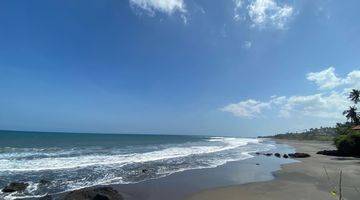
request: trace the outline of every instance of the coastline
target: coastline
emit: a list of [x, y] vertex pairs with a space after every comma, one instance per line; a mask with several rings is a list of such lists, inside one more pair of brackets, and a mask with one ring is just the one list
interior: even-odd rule
[[319, 155], [315, 152], [326, 149], [334, 149], [333, 145], [329, 142], [313, 141], [302, 141], [280, 140], [274, 140], [279, 143], [289, 145], [295, 148], [299, 152], [309, 153], [312, 157], [296, 159], [301, 162], [282, 165], [281, 169], [273, 173], [275, 179], [269, 181], [252, 183], [234, 186], [216, 188], [206, 190], [190, 195], [186, 200], [209, 200], [222, 199], [233, 200], [237, 199], [258, 200], [286, 200], [291, 199], [295, 200], [299, 199], [315, 199], [319, 200], [338, 199], [338, 193], [335, 197], [330, 191], [338, 191], [339, 171], [342, 170], [342, 194], [344, 199], [351, 200], [359, 199], [360, 193], [360, 158], [346, 157], [339, 157]]
[[[252, 153], [253, 157], [244, 160], [232, 161], [214, 168], [210, 168], [192, 169], [174, 173], [164, 177], [131, 184], [121, 184], [109, 185], [114, 189], [118, 191], [126, 200], [166, 200], [170, 199], [175, 200], [181, 200], [185, 199], [189, 196], [208, 189], [238, 185], [255, 182], [271, 181], [274, 177], [273, 172], [280, 170], [281, 165], [289, 163], [298, 162], [292, 159], [278, 158], [274, 156], [258, 156], [254, 153]], [[285, 144], [280, 144], [276, 143], [275, 148], [269, 151], [265, 151], [264, 153], [270, 152], [293, 153], [295, 149]], [[54, 199], [61, 199], [70, 192], [65, 192], [54, 196]], [[95, 186], [92, 188], [99, 188], [103, 186]]]
[[[331, 142], [313, 141], [271, 140], [276, 142], [276, 148], [264, 153], [273, 153], [278, 152], [282, 154], [286, 153], [301, 152], [310, 154], [312, 157], [304, 158], [288, 159], [269, 156], [252, 154], [254, 157], [238, 161], [232, 161], [214, 168], [192, 169], [174, 173], [164, 177], [131, 184], [117, 184], [108, 186], [121, 194], [124, 200], [214, 200], [220, 199], [233, 200], [243, 199], [254, 200], [285, 200], [292, 199], [296, 200], [313, 199], [325, 200], [332, 199], [338, 199], [338, 197], [331, 194], [332, 190], [338, 191], [337, 185], [339, 178], [339, 174], [340, 168], [343, 172], [343, 199], [352, 200], [358, 199], [360, 192], [360, 158], [324, 156], [316, 154], [317, 151], [326, 149], [328, 150], [334, 148]], [[47, 197], [39, 199], [62, 199], [71, 191], [55, 194], [50, 198]], [[104, 187], [99, 185], [90, 188], [98, 189]], [[74, 190], [74, 192], [81, 191], [82, 189]]]

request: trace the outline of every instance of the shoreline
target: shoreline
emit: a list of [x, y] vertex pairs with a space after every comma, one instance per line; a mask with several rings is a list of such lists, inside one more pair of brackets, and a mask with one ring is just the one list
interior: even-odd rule
[[[282, 164], [298, 162], [292, 159], [278, 158], [274, 156], [257, 156], [254, 151], [251, 158], [235, 161], [231, 161], [225, 164], [212, 168], [191, 169], [174, 173], [164, 177], [144, 181], [136, 183], [107, 185], [118, 191], [123, 196], [125, 200], [166, 200], [170, 199], [175, 200], [182, 200], [193, 194], [200, 192], [207, 189], [237, 185], [254, 182], [268, 181], [274, 179], [272, 172], [279, 170]], [[295, 149], [285, 144], [279, 144], [270, 139], [274, 143], [275, 147], [269, 151], [265, 151], [262, 153], [273, 153], [278, 152], [283, 154], [286, 153], [293, 153]], [[54, 199], [61, 199], [70, 192], [65, 192], [54, 196]], [[98, 188], [102, 187], [101, 185], [90, 188]]]
[[[319, 141], [308, 141], [278, 140], [270, 139], [276, 144], [276, 148], [269, 151], [264, 151], [261, 155], [251, 154], [255, 157], [237, 161], [232, 161], [214, 168], [208, 168], [194, 169], [177, 172], [161, 178], [151, 179], [142, 182], [126, 184], [103, 185], [117, 191], [126, 200], [216, 200], [220, 199], [233, 200], [237, 200], [241, 197], [250, 200], [285, 200], [292, 199], [297, 200], [312, 199], [325, 200], [338, 198], [330, 193], [334, 190], [338, 191], [337, 185], [340, 169], [343, 169], [343, 195], [344, 199], [357, 199], [360, 194], [360, 158], [327, 156], [315, 154], [318, 150], [325, 150], [334, 149], [333, 145], [329, 142]], [[274, 152], [285, 153], [301, 152], [310, 154], [312, 157], [304, 158], [289, 159], [272, 156], [265, 156], [264, 153], [276, 153]], [[68, 191], [41, 198], [30, 198], [33, 199], [47, 199], [60, 200], [73, 191]], [[86, 189], [97, 190], [102, 188], [102, 185], [92, 186]], [[84, 189], [77, 189], [72, 192], [80, 192]]]
[[[315, 199], [319, 200], [338, 199], [338, 191], [339, 173], [342, 169], [342, 194], [344, 199], [351, 200], [359, 199], [360, 193], [360, 159], [351, 157], [340, 157], [320, 155], [316, 154], [317, 151], [336, 148], [329, 142], [317, 141], [275, 140], [276, 142], [289, 145], [295, 148], [297, 152], [309, 153], [312, 156], [308, 158], [297, 158], [300, 162], [282, 165], [280, 170], [273, 172], [274, 178], [273, 180], [218, 188], [210, 189], [195, 193], [186, 198], [186, 200], [213, 200], [220, 199], [233, 200], [241, 198], [249, 200], [286, 200], [291, 199], [295, 200], [306, 199]], [[336, 191], [336, 195], [332, 194], [331, 191]]]

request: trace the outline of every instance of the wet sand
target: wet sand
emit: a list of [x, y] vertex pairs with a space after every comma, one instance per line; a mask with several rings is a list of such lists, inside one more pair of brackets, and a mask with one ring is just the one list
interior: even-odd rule
[[[327, 149], [334, 149], [334, 146], [329, 142], [305, 141], [299, 141], [279, 140], [276, 142], [287, 144], [296, 148], [297, 152], [309, 153], [312, 157], [308, 158], [297, 159], [302, 162], [282, 165], [281, 170], [274, 172], [275, 179], [269, 181], [261, 182], [204, 190], [200, 192], [190, 195], [186, 200], [216, 200], [220, 199], [227, 200], [237, 200], [241, 199], [252, 200], [313, 200], [320, 200], [339, 199], [339, 190], [338, 186], [340, 169], [343, 173], [342, 180], [342, 195], [345, 199], [352, 200], [356, 200], [360, 199], [360, 158], [346, 157], [338, 157], [319, 155], [316, 154], [317, 151]], [[332, 195], [330, 191], [337, 191], [336, 196]]]
[[[278, 158], [274, 156], [254, 156], [253, 158], [237, 161], [230, 162], [214, 168], [198, 169], [189, 170], [175, 173], [165, 177], [132, 184], [121, 184], [113, 185], [111, 186], [124, 196], [125, 200], [182, 200], [193, 194], [197, 193], [206, 189], [231, 186], [232, 185], [239, 185], [252, 182], [268, 181], [274, 179], [272, 172], [280, 170], [281, 165], [296, 162], [295, 160], [290, 159]], [[287, 145], [277, 144], [275, 149], [274, 149], [269, 152], [293, 153], [295, 149]], [[67, 194], [66, 192], [58, 195], [54, 195], [55, 200], [60, 199]]]
[[[181, 200], [185, 199], [190, 195], [201, 191], [205, 189], [236, 185], [252, 182], [266, 181], [274, 179], [272, 172], [279, 170], [282, 164], [291, 163], [295, 160], [263, 156], [256, 156], [253, 158], [239, 161], [231, 162], [215, 168], [201, 169], [190, 170], [172, 174], [172, 175], [158, 179], [155, 179], [134, 184], [116, 185], [113, 187], [123, 194], [126, 200]], [[286, 147], [278, 149], [283, 152], [292, 152], [293, 150]]]

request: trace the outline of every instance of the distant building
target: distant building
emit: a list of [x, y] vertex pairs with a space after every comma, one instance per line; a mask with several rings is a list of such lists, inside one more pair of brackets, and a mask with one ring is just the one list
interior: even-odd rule
[[358, 126], [354, 126], [352, 129], [352, 130], [356, 130], [360, 131], [360, 125], [356, 125]]

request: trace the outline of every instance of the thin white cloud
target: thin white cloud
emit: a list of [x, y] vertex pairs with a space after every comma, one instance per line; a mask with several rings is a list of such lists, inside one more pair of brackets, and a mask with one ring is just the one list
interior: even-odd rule
[[243, 45], [243, 48], [247, 49], [251, 48], [252, 44], [252, 42], [250, 41], [245, 41]]
[[286, 99], [284, 104], [279, 107], [279, 116], [284, 117], [300, 117], [304, 116], [313, 117], [324, 118], [339, 119], [343, 119], [342, 111], [345, 110], [350, 103], [344, 94], [335, 92], [333, 92], [327, 95], [319, 93], [317, 94], [301, 96], [292, 96]]
[[360, 89], [360, 70], [355, 70], [353, 71], [349, 73], [348, 73], [347, 77], [343, 80], [344, 83], [348, 85], [348, 87], [356, 88]]
[[273, 104], [278, 105], [282, 104], [286, 101], [286, 97], [284, 96], [279, 96], [273, 95], [275, 96], [271, 96], [271, 98], [270, 103]]
[[335, 68], [331, 67], [319, 72], [315, 72], [307, 74], [307, 79], [316, 83], [320, 89], [332, 89], [323, 93], [318, 93], [307, 95], [295, 95], [287, 97], [285, 96], [271, 96], [269, 101], [262, 102], [251, 99], [242, 101], [238, 103], [228, 105], [221, 109], [222, 111], [229, 112], [236, 116], [241, 117], [254, 118], [263, 114], [266, 109], [277, 112], [274, 116], [290, 118], [288, 117], [311, 117], [325, 119], [330, 119], [339, 120], [344, 119], [342, 113], [351, 103], [348, 98], [349, 91], [354, 88], [360, 89], [360, 71], [358, 70], [351, 71], [345, 78], [338, 77], [335, 73]]
[[309, 95], [305, 95], [285, 97], [285, 96], [271, 98], [268, 102], [262, 102], [251, 99], [239, 102], [240, 103], [230, 104], [226, 106], [221, 109], [223, 111], [232, 113], [235, 116], [245, 118], [254, 118], [260, 116], [265, 109], [273, 108], [278, 110], [277, 116], [286, 118], [293, 117], [302, 117], [306, 116], [322, 118], [339, 119], [343, 118], [342, 111], [346, 109], [351, 103], [349, 102], [345, 93], [332, 92], [329, 94], [324, 94], [320, 93]]
[[319, 72], [312, 72], [307, 74], [307, 79], [314, 82], [319, 88], [324, 90], [328, 89], [333, 89], [340, 86], [344, 86], [352, 88], [360, 88], [360, 70], [356, 70], [349, 72], [345, 78], [342, 78], [335, 74], [335, 69], [334, 67], [330, 67], [326, 69]]
[[294, 10], [292, 6], [284, 4], [285, 5], [281, 5], [275, 0], [253, 0], [248, 6], [248, 13], [253, 26], [261, 27], [265, 27], [270, 25], [280, 29], [285, 29], [286, 25], [293, 15], [294, 14]]
[[183, 0], [129, 0], [131, 8], [137, 8], [146, 11], [150, 16], [154, 16], [156, 12], [159, 12], [171, 15], [176, 12], [180, 13], [181, 18], [186, 25], [188, 21], [188, 20], [185, 14], [186, 12], [187, 14], [186, 6]]
[[170, 14], [174, 13], [175, 11], [182, 12], [186, 12], [185, 5], [184, 1], [182, 0], [130, 0], [130, 4], [133, 6], [136, 6], [140, 8], [153, 13], [153, 12], [158, 11]]
[[318, 85], [320, 89], [332, 89], [342, 84], [342, 80], [335, 74], [335, 68], [331, 67], [329, 67], [329, 68], [319, 72], [312, 72], [307, 74], [307, 79], [311, 81], [313, 81]]
[[264, 109], [270, 108], [270, 104], [265, 102], [256, 101], [256, 100], [249, 99], [249, 100], [239, 102], [234, 104], [230, 104], [220, 109], [225, 112], [229, 112], [236, 116], [244, 118], [252, 118], [256, 117], [260, 114], [261, 114]]
[[234, 7], [234, 15], [233, 19], [236, 21], [238, 21], [242, 19], [242, 16], [240, 12], [241, 12], [241, 8], [242, 8], [244, 3], [243, 0], [233, 0], [235, 6]]

